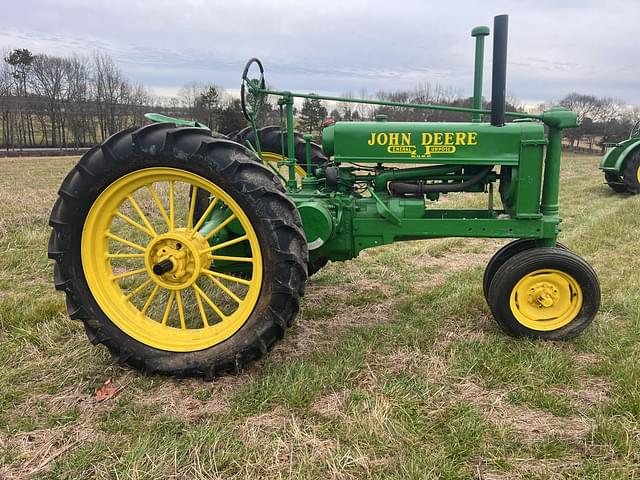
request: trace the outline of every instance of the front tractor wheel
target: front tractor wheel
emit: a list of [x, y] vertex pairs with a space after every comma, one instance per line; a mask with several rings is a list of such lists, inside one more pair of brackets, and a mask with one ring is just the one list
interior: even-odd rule
[[[489, 287], [496, 273], [505, 262], [516, 254], [537, 247], [535, 239], [517, 239], [501, 247], [492, 257], [489, 261], [485, 269], [483, 277], [483, 290], [485, 298], [488, 302], [489, 294]], [[555, 247], [567, 250], [567, 247], [557, 241]]]
[[[306, 280], [307, 249], [298, 213], [273, 174], [257, 163], [249, 151], [233, 142], [213, 138], [201, 129], [176, 128], [171, 124], [155, 124], [133, 131], [123, 131], [86, 153], [64, 181], [51, 216], [50, 258], [55, 259], [55, 286], [66, 292], [70, 317], [82, 320], [91, 342], [104, 344], [119, 360], [151, 373], [211, 377], [227, 372], [236, 372], [269, 350], [283, 335], [296, 316]], [[195, 212], [198, 197], [205, 196], [208, 203], [203, 213]]]
[[564, 339], [574, 337], [584, 330], [593, 320], [598, 310], [600, 302], [600, 289], [598, 279], [593, 269], [585, 260], [568, 250], [560, 248], [531, 248], [509, 258], [497, 271], [489, 288], [488, 301], [497, 323], [510, 335], [549, 339]]

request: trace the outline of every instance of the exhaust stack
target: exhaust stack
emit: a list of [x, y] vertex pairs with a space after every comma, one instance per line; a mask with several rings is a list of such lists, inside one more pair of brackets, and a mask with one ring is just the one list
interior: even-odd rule
[[508, 24], [508, 15], [499, 15], [494, 18], [494, 25], [492, 79], [491, 112], [491, 125], [500, 127], [504, 126], [506, 98], [506, 78], [507, 56]]

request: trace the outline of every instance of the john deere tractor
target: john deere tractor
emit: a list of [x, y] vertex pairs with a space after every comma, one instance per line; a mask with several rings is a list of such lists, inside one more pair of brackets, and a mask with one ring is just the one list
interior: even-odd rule
[[600, 164], [600, 169], [605, 173], [605, 182], [617, 193], [627, 193], [635, 194], [640, 193], [640, 121], [635, 123], [627, 139], [618, 143], [612, 143], [606, 144], [608, 149]]
[[[105, 345], [119, 360], [151, 373], [210, 377], [238, 371], [273, 348], [296, 319], [308, 277], [328, 262], [354, 259], [362, 250], [399, 241], [453, 237], [475, 237], [515, 239], [499, 250], [487, 265], [483, 282], [485, 296], [498, 325], [511, 336], [561, 340], [579, 334], [591, 323], [600, 305], [600, 288], [595, 272], [587, 262], [557, 242], [560, 221], [558, 200], [562, 130], [577, 126], [576, 114], [557, 106], [539, 115], [505, 111], [507, 16], [495, 17], [491, 110], [481, 109], [484, 41], [489, 27], [473, 28], [476, 55], [473, 104], [470, 108], [312, 95], [267, 89], [262, 62], [251, 58], [242, 74], [242, 108], [251, 126], [229, 138], [212, 132], [199, 123], [151, 116], [157, 122], [119, 132], [86, 153], [64, 180], [52, 212], [49, 256], [55, 260], [55, 287], [65, 292], [70, 317], [82, 321], [91, 342]], [[415, 123], [387, 121], [382, 115], [365, 122], [339, 122], [322, 130], [322, 147], [294, 131], [294, 101], [303, 98], [466, 113], [470, 122]], [[485, 197], [486, 209], [449, 209], [436, 206], [441, 195], [468, 192]], [[256, 123], [258, 107], [266, 95], [278, 97], [282, 124], [261, 128]]]

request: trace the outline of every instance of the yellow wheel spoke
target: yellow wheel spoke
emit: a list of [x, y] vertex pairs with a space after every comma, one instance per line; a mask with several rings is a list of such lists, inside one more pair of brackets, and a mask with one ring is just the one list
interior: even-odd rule
[[170, 223], [171, 223], [166, 211], [161, 202], [152, 184], [146, 186], [153, 199], [157, 207], [164, 219], [168, 227], [170, 227]]
[[236, 238], [213, 246], [202, 251], [200, 253], [212, 252], [241, 242], [247, 240], [248, 240], [248, 236], [246, 234], [244, 235]]
[[182, 292], [178, 291], [176, 293], [176, 298], [178, 309], [178, 311], [181, 327], [184, 330], [186, 330], [186, 325], [184, 312], [181, 293]]
[[175, 213], [174, 196], [174, 181], [169, 181], [169, 229], [171, 232], [174, 228]]
[[230, 216], [217, 226], [203, 238], [207, 240], [213, 236], [217, 233], [223, 228], [236, 218], [235, 214], [233, 214]]
[[175, 291], [173, 289], [170, 293], [170, 295], [162, 318], [161, 325], [166, 326], [175, 295]]
[[253, 263], [255, 258], [251, 257], [242, 257], [228, 256], [218, 255], [214, 255], [211, 257], [215, 260], [222, 260], [236, 262], [242, 262]]
[[191, 191], [190, 203], [189, 208], [187, 223], [187, 229], [188, 229], [192, 228], [193, 224], [193, 218], [195, 210], [196, 201], [198, 188], [197, 186], [192, 186]]
[[249, 286], [251, 285], [251, 281], [233, 276], [214, 271], [210, 270], [202, 270], [202, 272], [208, 276], [210, 275], [215, 277], [224, 279], [238, 283], [244, 285]]
[[112, 254], [110, 253], [106, 255], [107, 260], [108, 259], [125, 259], [140, 258], [144, 258], [145, 254], [143, 253], [114, 253]]
[[107, 237], [112, 239], [118, 242], [131, 247], [132, 248], [139, 250], [143, 252], [147, 252], [146, 251], [145, 247], [142, 246], [128, 240], [122, 238], [110, 232], [107, 232], [106, 235]]
[[216, 205], [219, 199], [215, 198], [214, 198], [205, 211], [201, 216], [196, 224], [193, 229], [191, 236], [193, 237], [203, 224]]
[[223, 321], [227, 319], [228, 318], [210, 298], [195, 284], [193, 284], [193, 286], [196, 291], [207, 303], [216, 313]]
[[133, 291], [125, 296], [125, 298], [129, 299], [138, 294], [139, 293], [153, 281], [152, 279], [148, 279], [140, 285]]
[[[240, 331], [252, 315], [264, 294], [261, 288], [264, 274], [262, 247], [256, 225], [239, 202], [237, 189], [228, 190], [208, 178], [177, 166], [146, 167], [125, 171], [98, 195], [86, 216], [82, 232], [80, 251], [83, 271], [89, 289], [102, 312], [123, 334], [148, 347], [168, 352], [197, 352], [219, 345]], [[171, 258], [172, 271], [165, 271], [169, 265], [163, 261]]]
[[144, 305], [142, 311], [141, 309], [141, 314], [145, 316], [146, 312], [150, 306], [154, 299], [160, 288], [160, 286], [156, 285], [152, 291]]
[[145, 273], [147, 271], [146, 268], [141, 268], [139, 269], [138, 269], [127, 272], [117, 275], [111, 277], [111, 280], [118, 280], [132, 276], [137, 275], [141, 273]]
[[194, 292], [197, 303], [201, 318], [205, 327], [209, 326], [208, 318], [204, 309], [200, 295], [196, 289], [194, 287]]
[[139, 230], [151, 237], [155, 236], [152, 232], [145, 227], [141, 225], [137, 222], [126, 215], [118, 211], [115, 214], [115, 215], [134, 227]]
[[237, 303], [239, 304], [243, 301], [240, 298], [214, 276], [209, 274], [208, 274], [206, 270], [205, 273], [207, 273], [207, 277], [213, 281], [216, 286], [217, 286]]
[[132, 196], [128, 194], [127, 199], [136, 211], [138, 215], [145, 225], [150, 232], [152, 232], [153, 236], [156, 236], [157, 234], [155, 230], [138, 204]]

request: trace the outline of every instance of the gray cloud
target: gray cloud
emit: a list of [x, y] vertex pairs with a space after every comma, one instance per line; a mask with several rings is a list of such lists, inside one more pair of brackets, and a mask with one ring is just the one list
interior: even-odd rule
[[[493, 14], [510, 13], [509, 90], [518, 98], [530, 101], [557, 99], [572, 91], [617, 97], [640, 105], [640, 65], [635, 38], [640, 11], [640, 3], [635, 0], [599, 1], [547, 0], [508, 2], [499, 0], [434, 2], [414, 0], [299, 1], [286, 0], [269, 2], [252, 0], [221, 1], [115, 0], [108, 2], [29, 0], [18, 2], [3, 0], [0, 22], [0, 46], [23, 47], [51, 54], [88, 54], [95, 50], [104, 50], [116, 59], [130, 78], [146, 85], [178, 88], [189, 81], [212, 81], [232, 90], [238, 87], [241, 67], [249, 56], [260, 56], [266, 64], [268, 81], [278, 88], [333, 94], [365, 88], [370, 92], [411, 87], [421, 82], [431, 82], [462, 89], [467, 94], [471, 91], [473, 51], [470, 29], [477, 24], [491, 25]], [[489, 93], [491, 46], [487, 49], [485, 93]]]

